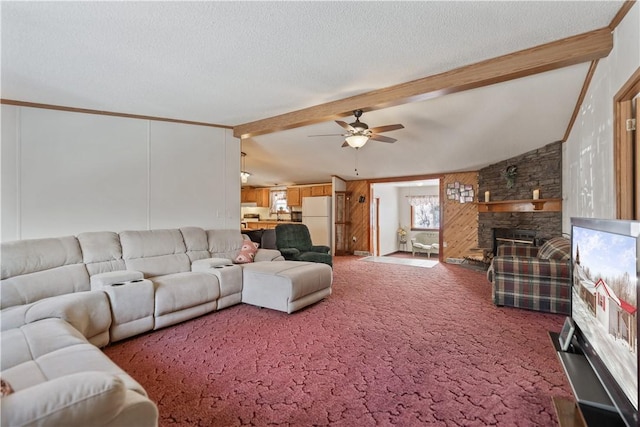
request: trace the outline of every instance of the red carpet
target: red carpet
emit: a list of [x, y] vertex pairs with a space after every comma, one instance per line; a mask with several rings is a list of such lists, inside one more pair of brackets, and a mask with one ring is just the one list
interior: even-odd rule
[[104, 352], [142, 384], [159, 407], [161, 425], [208, 426], [272, 425], [401, 426], [435, 425], [442, 426], [551, 426], [557, 423], [550, 397], [572, 395], [547, 334], [547, 330], [560, 330], [564, 317], [510, 308], [496, 308], [491, 302], [490, 286], [483, 273], [441, 263], [432, 269], [357, 261], [356, 257], [335, 257], [333, 296], [292, 315], [246, 305], [240, 305], [108, 346]]

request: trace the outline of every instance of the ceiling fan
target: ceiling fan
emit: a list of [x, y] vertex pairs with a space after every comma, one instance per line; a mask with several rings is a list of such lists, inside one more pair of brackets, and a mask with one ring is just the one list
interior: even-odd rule
[[359, 109], [352, 112], [356, 118], [355, 122], [348, 124], [346, 122], [337, 120], [336, 123], [346, 130], [346, 133], [342, 134], [320, 135], [309, 135], [312, 136], [344, 136], [345, 140], [342, 146], [343, 147], [349, 146], [358, 149], [365, 145], [368, 140], [372, 140], [389, 143], [393, 143], [397, 141], [397, 139], [392, 138], [381, 135], [379, 133], [392, 131], [405, 128], [402, 124], [389, 125], [369, 128], [367, 124], [359, 120], [363, 113], [363, 111]]

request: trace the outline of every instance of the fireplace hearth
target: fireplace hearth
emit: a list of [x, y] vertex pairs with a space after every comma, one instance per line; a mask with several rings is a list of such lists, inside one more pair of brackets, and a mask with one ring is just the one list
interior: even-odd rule
[[492, 233], [493, 237], [492, 242], [492, 252], [494, 256], [497, 254], [497, 247], [503, 244], [538, 246], [539, 241], [537, 237], [537, 232], [534, 230], [528, 230], [508, 228], [493, 228]]

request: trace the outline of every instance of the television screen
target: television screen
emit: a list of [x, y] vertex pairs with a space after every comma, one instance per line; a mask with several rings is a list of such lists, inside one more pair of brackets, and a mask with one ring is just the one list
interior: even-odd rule
[[[640, 223], [629, 221], [574, 219], [572, 221], [572, 259], [573, 265], [572, 316], [587, 347], [585, 354], [618, 409], [628, 423], [629, 412], [637, 418], [638, 404], [638, 357], [637, 348], [638, 248]], [[615, 395], [621, 392], [625, 396], [621, 399]], [[634, 408], [624, 408], [629, 402]]]

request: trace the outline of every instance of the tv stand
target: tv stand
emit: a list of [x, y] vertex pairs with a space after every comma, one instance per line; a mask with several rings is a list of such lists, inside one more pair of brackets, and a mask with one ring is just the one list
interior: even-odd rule
[[579, 406], [572, 400], [567, 399], [563, 397], [556, 397], [558, 396], [552, 398], [552, 399], [560, 427], [586, 427], [587, 425]]
[[617, 410], [585, 356], [579, 350], [572, 348], [566, 352], [561, 350], [558, 339], [559, 333], [549, 332], [550, 337], [570, 384], [577, 403], [571, 402], [561, 398], [554, 398], [554, 403], [558, 417], [561, 426], [626, 426]]

